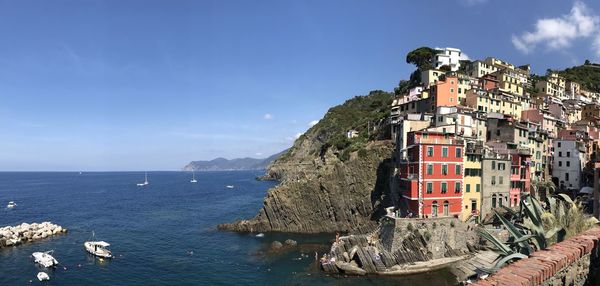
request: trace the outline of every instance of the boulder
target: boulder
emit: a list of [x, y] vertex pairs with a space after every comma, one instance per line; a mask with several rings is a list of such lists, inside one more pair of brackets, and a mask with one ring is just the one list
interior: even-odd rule
[[342, 271], [343, 273], [351, 275], [359, 275], [361, 276], [366, 275], [367, 272], [359, 267], [347, 262], [336, 261], [335, 263], [336, 267]]
[[286, 239], [284, 243], [288, 246], [296, 246], [297, 244], [297, 242], [296, 241], [291, 239]]
[[342, 254], [342, 258], [343, 257], [345, 262], [350, 262], [350, 258], [348, 252], [343, 252]]
[[282, 248], [283, 246], [281, 242], [277, 241], [273, 241], [271, 244], [271, 248], [274, 250], [278, 250]]

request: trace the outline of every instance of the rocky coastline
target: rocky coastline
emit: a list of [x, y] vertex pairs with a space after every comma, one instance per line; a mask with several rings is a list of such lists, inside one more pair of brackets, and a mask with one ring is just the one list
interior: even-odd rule
[[48, 222], [44, 222], [40, 223], [25, 223], [15, 226], [0, 227], [0, 248], [19, 245], [23, 243], [44, 239], [57, 235], [66, 233], [67, 229], [59, 225]]

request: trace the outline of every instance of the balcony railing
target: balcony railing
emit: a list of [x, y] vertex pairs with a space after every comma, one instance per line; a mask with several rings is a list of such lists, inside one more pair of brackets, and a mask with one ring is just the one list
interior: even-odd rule
[[448, 138], [450, 139], [432, 138], [421, 138], [423, 137], [419, 138], [418, 143], [422, 143], [439, 144], [443, 144], [460, 145], [464, 145], [464, 140], [460, 139], [454, 139]]

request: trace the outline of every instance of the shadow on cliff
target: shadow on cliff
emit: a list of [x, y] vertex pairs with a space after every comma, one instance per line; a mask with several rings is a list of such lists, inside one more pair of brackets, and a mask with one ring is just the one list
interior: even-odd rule
[[393, 163], [392, 158], [388, 158], [379, 163], [377, 170], [377, 176], [375, 185], [373, 190], [371, 193], [371, 202], [373, 209], [373, 211], [370, 217], [370, 221], [379, 221], [386, 213], [385, 208], [393, 205], [391, 198], [390, 181], [393, 167]]

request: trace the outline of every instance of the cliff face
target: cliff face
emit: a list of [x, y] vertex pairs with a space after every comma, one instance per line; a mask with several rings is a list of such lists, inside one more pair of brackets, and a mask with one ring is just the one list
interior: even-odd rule
[[[384, 140], [389, 128], [381, 118], [380, 108], [387, 109], [389, 105], [386, 98], [391, 95], [384, 93], [377, 94], [351, 100], [343, 105], [331, 109], [321, 121], [298, 139], [292, 148], [278, 159], [268, 168], [266, 177], [281, 181], [278, 186], [270, 190], [258, 215], [250, 220], [244, 220], [218, 226], [223, 230], [265, 232], [272, 231], [308, 233], [346, 231], [365, 233], [376, 228], [378, 219], [385, 213], [383, 208], [389, 205], [389, 181], [393, 168], [391, 161], [394, 146], [390, 140]], [[344, 131], [362, 125], [359, 120], [368, 120], [357, 138], [347, 139]], [[357, 106], [354, 100], [361, 101]]]

